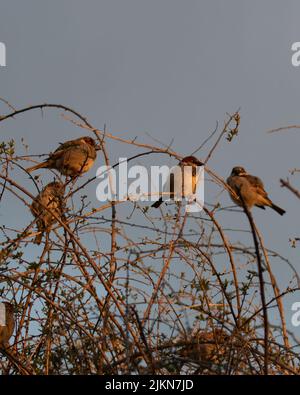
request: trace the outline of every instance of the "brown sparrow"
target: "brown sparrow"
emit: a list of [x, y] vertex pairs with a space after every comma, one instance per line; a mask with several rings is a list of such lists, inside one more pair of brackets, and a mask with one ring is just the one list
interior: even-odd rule
[[81, 175], [91, 169], [95, 161], [97, 155], [96, 150], [96, 144], [93, 138], [86, 136], [73, 140], [71, 140], [61, 144], [53, 153], [50, 153], [48, 159], [45, 161], [27, 169], [28, 173], [41, 168], [55, 169], [64, 175], [74, 177]]
[[[251, 209], [254, 205], [265, 210], [265, 206], [270, 207], [282, 216], [286, 211], [274, 204], [268, 196], [267, 192], [265, 191], [263, 183], [260, 178], [251, 175], [246, 172], [244, 168], [239, 166], [233, 168], [230, 176], [227, 180], [228, 185], [235, 191], [238, 196], [241, 195], [247, 208]], [[232, 200], [239, 206], [243, 206], [241, 200], [232, 194], [230, 194]]]
[[[195, 193], [197, 184], [197, 167], [203, 165], [203, 163], [193, 156], [187, 156], [180, 161], [178, 165], [181, 169], [181, 174], [176, 171], [176, 166], [170, 170], [170, 174], [166, 183], [164, 187], [164, 194], [170, 195], [167, 198], [176, 199], [186, 198]], [[158, 208], [163, 202], [163, 197], [160, 197], [159, 200], [153, 203], [151, 207]], [[192, 169], [191, 173], [186, 175], [184, 171], [184, 166], [190, 166]]]
[[57, 221], [53, 215], [49, 211], [44, 208], [44, 206], [48, 208], [56, 215], [60, 218], [62, 216], [63, 210], [64, 184], [57, 182], [51, 182], [39, 193], [32, 203], [30, 208], [33, 215], [37, 220], [37, 226], [39, 233], [33, 242], [40, 245], [44, 232], [49, 233], [53, 224]]

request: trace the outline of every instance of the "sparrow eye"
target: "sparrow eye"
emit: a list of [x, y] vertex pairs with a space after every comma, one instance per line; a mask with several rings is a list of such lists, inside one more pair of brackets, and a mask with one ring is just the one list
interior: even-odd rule
[[90, 145], [95, 146], [95, 142], [94, 139], [93, 139], [89, 137], [84, 137], [84, 139], [83, 140]]

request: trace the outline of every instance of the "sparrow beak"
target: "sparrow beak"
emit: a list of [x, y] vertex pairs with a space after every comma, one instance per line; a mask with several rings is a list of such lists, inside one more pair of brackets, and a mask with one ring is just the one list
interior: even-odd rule
[[196, 165], [199, 166], [204, 166], [204, 163], [199, 160], [197, 160]]

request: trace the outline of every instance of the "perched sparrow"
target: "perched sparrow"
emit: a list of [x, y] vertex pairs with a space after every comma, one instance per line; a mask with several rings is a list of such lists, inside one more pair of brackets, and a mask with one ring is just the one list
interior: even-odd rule
[[[181, 200], [181, 198], [187, 198], [195, 194], [198, 178], [197, 171], [197, 167], [203, 165], [203, 163], [193, 156], [187, 156], [181, 160], [177, 166], [171, 169], [170, 174], [166, 183], [164, 186], [164, 195], [170, 195], [166, 196], [174, 200]], [[150, 207], [158, 208], [163, 202], [163, 196]], [[186, 167], [191, 167], [191, 172], [185, 172], [184, 169]], [[181, 171], [178, 172], [178, 166]]]
[[64, 175], [74, 177], [81, 175], [89, 170], [93, 165], [97, 156], [95, 147], [96, 147], [94, 139], [85, 135], [75, 140], [71, 140], [61, 144], [53, 153], [50, 153], [48, 159], [41, 163], [27, 169], [28, 173], [41, 168], [55, 169]]
[[[273, 209], [282, 216], [286, 211], [276, 205], [272, 202], [264, 188], [263, 182], [257, 177], [250, 175], [246, 172], [244, 168], [240, 167], [234, 167], [229, 178], [227, 180], [228, 185], [235, 191], [238, 196], [241, 195], [247, 208], [251, 209], [254, 205], [263, 209], [267, 206]], [[232, 200], [239, 206], [243, 206], [242, 201], [232, 194], [230, 194]]]
[[15, 325], [14, 312], [14, 308], [12, 304], [7, 302], [2, 302], [4, 303], [0, 303], [0, 348], [5, 348], [9, 346], [9, 340], [13, 333]]
[[228, 341], [228, 336], [225, 331], [219, 328], [216, 328], [212, 331], [202, 330], [197, 332], [195, 335], [190, 337], [183, 348], [179, 350], [179, 354], [183, 357], [196, 362], [196, 361], [209, 364], [203, 366], [209, 366], [210, 363], [216, 363], [220, 361], [226, 352], [226, 348], [230, 349], [230, 344]]
[[34, 217], [37, 218], [37, 226], [39, 233], [36, 237], [34, 241], [36, 244], [40, 244], [43, 236], [44, 232], [50, 232], [51, 227], [56, 221], [55, 217], [47, 210], [43, 206], [47, 207], [55, 214], [59, 217], [61, 217], [63, 212], [63, 207], [64, 185], [59, 182], [51, 182], [44, 188], [34, 200], [31, 205], [31, 211]]

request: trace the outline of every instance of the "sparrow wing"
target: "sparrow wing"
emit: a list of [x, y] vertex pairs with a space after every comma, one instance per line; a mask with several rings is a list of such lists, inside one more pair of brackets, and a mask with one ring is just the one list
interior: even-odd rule
[[56, 150], [54, 152], [50, 153], [49, 157], [54, 158], [61, 156], [61, 154], [67, 151], [68, 150], [76, 147], [76, 148], [80, 146], [84, 147], [88, 146], [82, 140], [82, 138], [78, 138], [78, 139], [66, 141], [66, 142], [60, 144]]
[[53, 152], [56, 152], [62, 150], [68, 149], [75, 146], [82, 145], [83, 143], [81, 138], [77, 138], [79, 139], [70, 140], [63, 143], [60, 143], [59, 147]]
[[63, 143], [53, 152], [49, 154], [49, 159], [54, 160], [60, 159], [61, 158], [71, 151], [76, 151], [78, 150], [84, 152], [87, 158], [90, 158], [95, 159], [96, 157], [96, 152], [94, 148], [89, 146], [88, 145], [81, 142], [79, 138], [76, 140], [68, 141], [64, 143]]
[[251, 186], [255, 188], [257, 193], [261, 196], [268, 199], [268, 195], [264, 188], [264, 185], [260, 178], [250, 175], [245, 175], [246, 179], [247, 179]]

